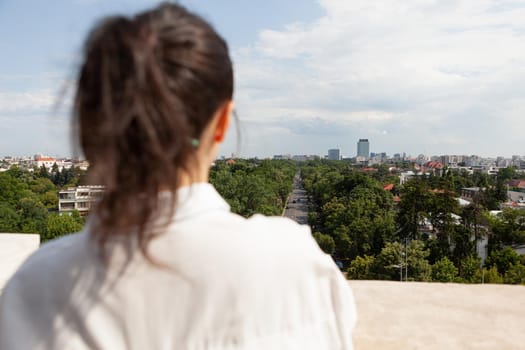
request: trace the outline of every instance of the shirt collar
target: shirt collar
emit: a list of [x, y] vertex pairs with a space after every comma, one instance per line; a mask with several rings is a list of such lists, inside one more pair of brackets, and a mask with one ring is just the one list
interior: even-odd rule
[[230, 211], [230, 206], [221, 196], [211, 184], [202, 182], [203, 183], [194, 183], [188, 186], [179, 188], [176, 193], [177, 199], [174, 218], [176, 220], [182, 220], [196, 215], [215, 210], [226, 211]]

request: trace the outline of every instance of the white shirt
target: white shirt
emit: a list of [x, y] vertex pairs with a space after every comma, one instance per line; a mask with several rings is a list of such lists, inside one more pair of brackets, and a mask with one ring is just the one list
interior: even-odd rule
[[319, 350], [352, 349], [351, 336], [356, 319], [354, 299], [348, 284], [331, 259], [319, 249], [308, 228], [285, 218], [256, 215], [247, 219], [230, 212], [228, 205], [210, 184], [200, 183], [179, 190], [176, 214], [164, 233], [150, 242], [150, 251], [153, 258], [169, 268], [151, 265], [139, 253], [125, 265], [117, 264], [103, 265], [89, 236], [89, 224], [83, 232], [67, 236], [44, 245], [26, 261], [6, 286], [0, 301], [0, 350], [40, 349], [162, 349], [213, 350], [237, 349], [272, 350], [276, 349]]

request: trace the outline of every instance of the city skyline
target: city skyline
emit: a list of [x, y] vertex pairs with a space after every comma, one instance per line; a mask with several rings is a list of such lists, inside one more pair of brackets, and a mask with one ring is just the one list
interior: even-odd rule
[[[462, 1], [442, 3], [331, 0], [282, 2], [277, 0], [244, 2], [234, 0], [212, 3], [202, 0], [189, 0], [180, 2], [210, 20], [229, 43], [236, 72], [235, 102], [240, 121], [240, 141], [236, 137], [235, 122], [219, 155], [237, 154], [242, 157], [270, 157], [274, 154], [324, 154], [327, 149], [338, 147], [345, 156], [353, 155], [356, 140], [363, 137], [373, 140], [370, 151], [377, 152], [438, 155], [443, 154], [475, 154], [485, 157], [510, 156], [523, 153], [525, 144], [521, 132], [525, 126], [522, 115], [525, 110], [525, 49], [523, 45], [525, 4], [507, 1]], [[29, 4], [8, 0], [0, 4], [0, 29], [4, 32], [3, 53], [0, 62], [0, 120], [4, 132], [0, 144], [0, 154], [23, 155], [39, 153], [72, 156], [67, 111], [71, 98], [60, 93], [63, 86], [70, 86], [82, 41], [96, 18], [113, 13], [134, 13], [156, 2], [116, 0], [109, 3], [95, 0], [57, 1], [53, 7], [43, 3]], [[54, 108], [57, 101], [62, 101], [62, 108]]]
[[[418, 153], [412, 154], [405, 152], [399, 151], [377, 150], [371, 149], [369, 154], [372, 159], [372, 155], [380, 156], [383, 154], [387, 156], [387, 158], [393, 158], [397, 156], [411, 160], [415, 160], [420, 157], [423, 156], [427, 158], [444, 157], [478, 157], [482, 159], [493, 159], [495, 160], [499, 158], [510, 159], [517, 157], [525, 160], [525, 154], [520, 154], [518, 153], [505, 155], [501, 154], [485, 155], [477, 154], [447, 153], [428, 154], [430, 153]], [[333, 147], [327, 150], [320, 150], [317, 152], [312, 153], [300, 152], [295, 153], [289, 152], [282, 152], [263, 157], [255, 156], [238, 156], [232, 153], [231, 155], [218, 154], [216, 159], [225, 158], [230, 158], [235, 157], [248, 159], [253, 158], [268, 159], [277, 156], [317, 156], [321, 158], [329, 158], [330, 151], [338, 151], [339, 157], [343, 159], [356, 158], [358, 156], [355, 150], [347, 153], [339, 147]], [[48, 154], [40, 152], [36, 152], [32, 154], [0, 154], [0, 160], [9, 158], [24, 159], [22, 158], [50, 157], [53, 159], [72, 159], [81, 160], [86, 159], [82, 156], [76, 156], [60, 154]]]

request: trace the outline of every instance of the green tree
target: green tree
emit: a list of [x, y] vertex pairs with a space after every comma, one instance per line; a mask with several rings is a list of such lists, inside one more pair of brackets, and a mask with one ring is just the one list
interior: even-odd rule
[[486, 219], [489, 225], [491, 233], [489, 237], [489, 251], [502, 249], [506, 245], [522, 244], [525, 243], [525, 211], [510, 209], [504, 209], [499, 216], [486, 215]]
[[[460, 246], [456, 248], [467, 248], [463, 246], [469, 242], [469, 232], [465, 232], [457, 227], [456, 219], [452, 216], [459, 211], [459, 206], [454, 193], [448, 190], [435, 190], [430, 196], [429, 205], [427, 210], [429, 219], [436, 234], [436, 238], [435, 247], [438, 248], [432, 255], [431, 261], [436, 261], [442, 258], [450, 255], [451, 247], [455, 238], [459, 239]], [[458, 252], [460, 256], [466, 256], [472, 252], [462, 253]]]
[[38, 177], [48, 179], [50, 175], [49, 174], [48, 170], [43, 164], [38, 170], [38, 172], [36, 173]]
[[43, 194], [50, 191], [56, 191], [56, 187], [48, 178], [44, 178], [38, 177], [28, 183], [29, 187], [29, 189], [33, 192], [37, 194]]
[[56, 162], [55, 162], [52, 167], [51, 169], [50, 176], [51, 181], [57, 186], [60, 186], [60, 170]]
[[408, 278], [417, 281], [431, 281], [431, 266], [428, 261], [429, 251], [425, 249], [425, 245], [423, 241], [418, 240], [414, 240], [409, 243], [407, 252], [408, 258]]
[[431, 207], [432, 195], [428, 186], [424, 179], [415, 178], [410, 180], [402, 186], [400, 193], [401, 200], [398, 205], [397, 222], [398, 223], [400, 238], [409, 238], [416, 239], [420, 238], [419, 230], [419, 226], [429, 215], [429, 210]]
[[460, 263], [465, 260], [469, 257], [476, 253], [476, 241], [473, 232], [468, 228], [462, 225], [455, 225], [451, 231], [451, 240], [453, 248], [452, 251], [451, 258], [455, 266], [458, 266], [460, 275], [464, 275], [462, 273], [463, 265]]
[[19, 214], [21, 218], [21, 232], [28, 233], [42, 233], [45, 228], [45, 221], [48, 214], [47, 210], [42, 203], [33, 196], [20, 199], [19, 204]]
[[482, 272], [482, 276], [479, 276], [478, 280], [483, 280], [485, 284], [486, 283], [495, 284], [499, 284], [503, 283], [503, 278], [499, 273], [496, 267], [494, 266], [493, 266], [489, 269], [483, 268]]
[[[400, 276], [400, 268], [407, 269], [408, 273], [407, 279], [421, 281], [431, 281], [431, 266], [426, 259], [429, 253], [424, 247], [423, 241], [412, 240], [407, 247], [405, 257], [405, 246], [398, 242], [387, 243], [380, 253], [376, 258], [376, 270], [380, 279], [384, 279], [399, 280]], [[408, 262], [408, 269], [405, 263]]]
[[503, 181], [505, 181], [513, 179], [517, 177], [517, 174], [516, 167], [512, 166], [511, 167], [507, 167], [505, 168], [499, 169], [498, 174], [498, 178], [502, 180]]
[[435, 263], [432, 267], [432, 278], [434, 281], [445, 282], [453, 282], [458, 274], [458, 270], [455, 266], [452, 261], [450, 261], [447, 257], [443, 257], [443, 258]]
[[221, 161], [217, 161], [215, 166], [211, 169], [210, 176], [210, 181], [230, 205], [233, 212], [237, 213], [246, 217], [259, 213], [269, 215], [280, 215], [284, 207], [285, 201], [292, 188], [294, 174], [296, 173], [296, 167], [292, 162], [282, 161], [237, 160], [234, 164]]
[[323, 251], [328, 254], [333, 254], [335, 247], [335, 243], [334, 239], [330, 236], [329, 235], [318, 232], [314, 232], [313, 235], [318, 244]]
[[61, 215], [54, 213], [48, 216], [46, 222], [46, 228], [44, 232], [41, 236], [41, 240], [44, 241], [50, 240], [68, 234], [80, 231], [82, 228], [82, 224], [79, 223], [74, 216], [65, 214]]
[[46, 208], [51, 209], [57, 209], [58, 207], [58, 195], [57, 191], [49, 191], [45, 193], [40, 195], [39, 198], [41, 202]]
[[478, 278], [479, 273], [481, 266], [481, 259], [472, 255], [461, 260], [460, 276], [463, 280], [463, 281], [471, 283], [482, 282]]
[[366, 255], [362, 257], [359, 256], [352, 260], [347, 271], [347, 277], [351, 279], [375, 279], [375, 274], [373, 273], [375, 262], [375, 257]]
[[520, 256], [510, 247], [506, 247], [500, 250], [495, 250], [491, 252], [485, 263], [486, 266], [490, 267], [495, 266], [500, 274], [504, 275], [508, 271], [512, 265], [518, 265], [520, 262]]
[[20, 231], [21, 219], [19, 213], [6, 203], [0, 203], [0, 232], [11, 233], [15, 233]]
[[461, 219], [465, 229], [472, 231], [476, 240], [480, 239], [482, 235], [487, 231], [481, 228], [489, 225], [486, 219], [486, 215], [487, 215], [482, 206], [481, 206], [477, 197], [475, 197], [471, 204], [463, 208], [460, 212]]
[[515, 265], [513, 263], [509, 268], [505, 274], [504, 278], [504, 282], [506, 283], [513, 284], [525, 284], [525, 266], [519, 263]]

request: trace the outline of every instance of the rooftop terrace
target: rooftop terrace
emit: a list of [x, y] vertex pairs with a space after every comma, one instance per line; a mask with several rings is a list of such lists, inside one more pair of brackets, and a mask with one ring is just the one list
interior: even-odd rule
[[[354, 293], [357, 305], [358, 319], [354, 339], [356, 349], [481, 349], [525, 349], [525, 287], [506, 285], [480, 285], [404, 282], [370, 281], [349, 281]], [[25, 258], [39, 246], [38, 235], [18, 234], [0, 234], [0, 292], [8, 278]]]

